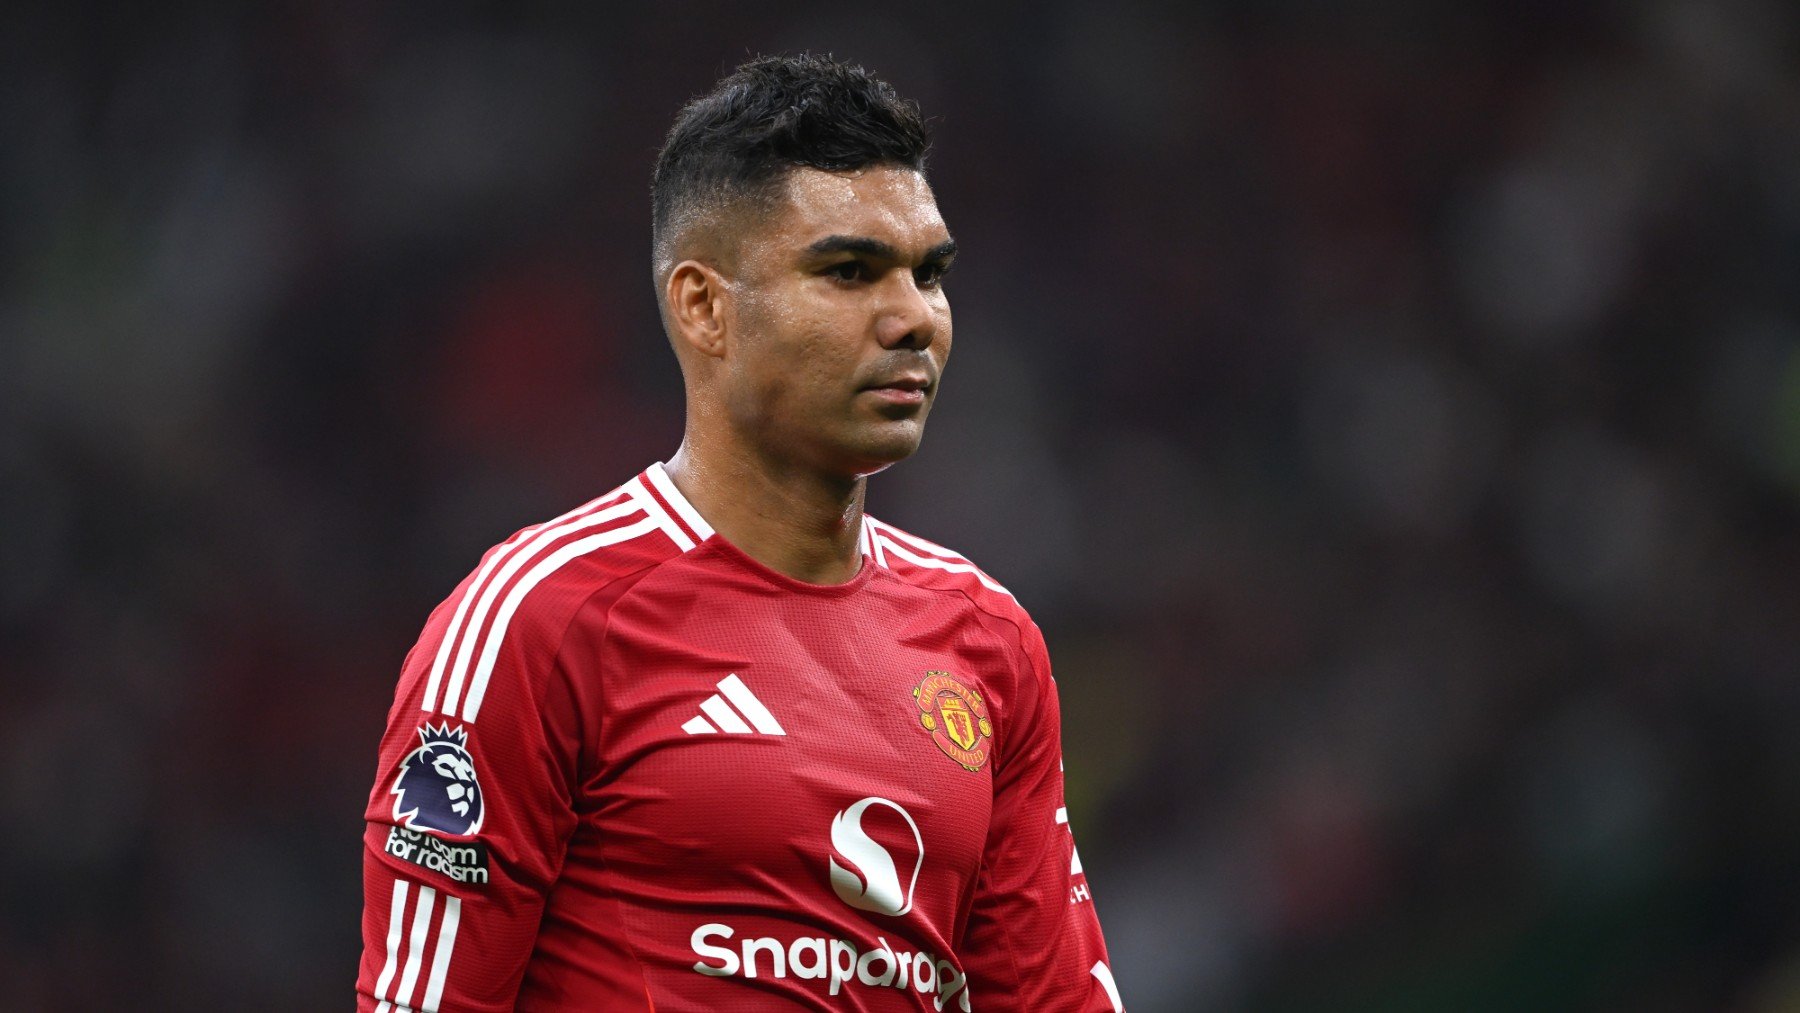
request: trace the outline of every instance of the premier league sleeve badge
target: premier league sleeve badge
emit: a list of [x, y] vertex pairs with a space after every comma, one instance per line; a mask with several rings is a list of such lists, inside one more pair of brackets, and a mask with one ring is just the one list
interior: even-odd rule
[[436, 725], [428, 724], [416, 730], [422, 744], [402, 760], [400, 772], [390, 792], [395, 796], [393, 818], [411, 829], [427, 829], [458, 836], [474, 834], [481, 828], [483, 816], [483, 800], [473, 759], [467, 750], [467, 728], [450, 729], [447, 723]]

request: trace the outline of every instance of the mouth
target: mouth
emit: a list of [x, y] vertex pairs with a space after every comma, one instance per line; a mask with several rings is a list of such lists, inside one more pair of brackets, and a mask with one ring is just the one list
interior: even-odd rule
[[933, 385], [929, 377], [923, 374], [903, 374], [881, 379], [862, 388], [862, 392], [872, 394], [882, 401], [899, 405], [918, 405], [925, 401]]

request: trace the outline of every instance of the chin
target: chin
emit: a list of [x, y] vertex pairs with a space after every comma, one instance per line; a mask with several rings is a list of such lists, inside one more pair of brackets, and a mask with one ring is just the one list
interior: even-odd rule
[[869, 434], [844, 448], [846, 459], [853, 462], [852, 471], [859, 476], [871, 475], [884, 470], [916, 453], [921, 443], [922, 427], [907, 427], [911, 431]]

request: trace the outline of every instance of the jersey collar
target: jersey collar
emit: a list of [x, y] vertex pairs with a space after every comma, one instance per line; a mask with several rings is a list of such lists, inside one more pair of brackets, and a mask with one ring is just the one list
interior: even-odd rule
[[662, 462], [654, 462], [643, 474], [647, 492], [668, 517], [695, 545], [705, 542], [715, 534], [714, 530], [680, 491], [668, 475]]
[[[664, 463], [659, 461], [649, 466], [642, 475], [646, 491], [672, 523], [697, 545], [713, 537], [715, 532], [699, 512], [679, 490], [667, 473]], [[869, 519], [865, 514], [858, 540], [864, 554], [880, 565], [885, 565]]]

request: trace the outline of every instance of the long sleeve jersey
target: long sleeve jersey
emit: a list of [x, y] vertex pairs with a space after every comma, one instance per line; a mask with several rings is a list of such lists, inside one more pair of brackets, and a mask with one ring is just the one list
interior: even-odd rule
[[962, 556], [866, 517], [859, 574], [841, 586], [807, 585], [763, 566], [717, 535], [656, 464], [615, 491], [497, 545], [434, 613], [403, 666], [366, 812], [364, 946], [357, 985], [359, 1010], [585, 1010], [608, 1011], [822, 1010], [1119, 1011], [1122, 1007], [1064, 807], [1058, 702], [1041, 633], [1010, 594]]

